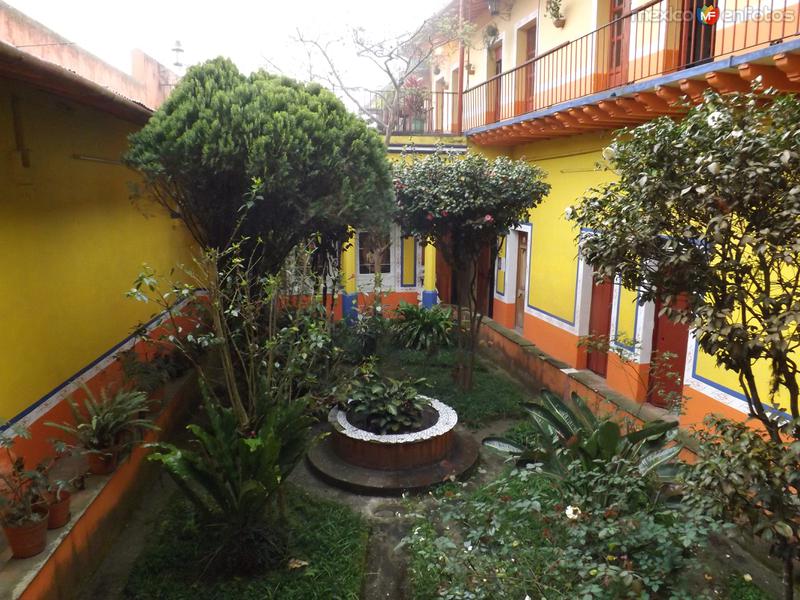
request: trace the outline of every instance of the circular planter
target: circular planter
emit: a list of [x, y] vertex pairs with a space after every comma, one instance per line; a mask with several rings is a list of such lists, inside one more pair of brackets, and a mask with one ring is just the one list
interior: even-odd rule
[[48, 520], [47, 508], [39, 511], [41, 518], [37, 521], [30, 522], [17, 526], [4, 526], [4, 532], [6, 536], [14, 558], [28, 558], [39, 554], [46, 548], [46, 540]]
[[329, 412], [329, 422], [332, 427], [332, 445], [335, 453], [346, 462], [363, 468], [391, 471], [413, 469], [428, 466], [441, 461], [449, 456], [453, 447], [454, 429], [458, 421], [456, 411], [438, 400], [427, 398], [431, 408], [437, 414], [433, 424], [426, 428], [417, 432], [402, 434], [376, 434], [357, 427], [348, 420], [346, 412], [335, 407]]
[[68, 523], [71, 515], [70, 510], [71, 494], [67, 491], [63, 490], [58, 493], [58, 500], [56, 500], [56, 494], [52, 494], [51, 501], [49, 505], [49, 513], [47, 525], [47, 529], [51, 530], [60, 528]]

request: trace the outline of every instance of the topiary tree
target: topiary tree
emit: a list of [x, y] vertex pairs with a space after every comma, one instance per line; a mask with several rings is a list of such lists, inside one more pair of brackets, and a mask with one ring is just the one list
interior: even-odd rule
[[457, 290], [458, 320], [462, 325], [462, 307], [466, 303], [469, 319], [459, 338], [460, 359], [457, 381], [465, 389], [471, 388], [475, 352], [482, 315], [476, 311], [478, 262], [482, 251], [489, 246], [492, 250], [492, 259], [496, 257], [497, 238], [527, 219], [529, 211], [539, 204], [551, 187], [543, 181], [544, 174], [540, 169], [523, 161], [500, 157], [492, 160], [476, 153], [461, 157], [440, 150], [425, 157], [399, 161], [395, 167], [394, 180], [397, 203], [397, 220], [404, 231], [427, 243], [434, 243], [452, 268]]
[[365, 227], [383, 220], [391, 207], [391, 189], [388, 162], [380, 137], [343, 106], [333, 94], [315, 84], [308, 85], [259, 71], [249, 76], [242, 75], [230, 60], [219, 58], [192, 67], [144, 128], [130, 136], [130, 148], [124, 160], [143, 175], [147, 190], [159, 204], [183, 221], [201, 248], [223, 250], [235, 237], [260, 241], [257, 247], [260, 270], [275, 274], [296, 244], [314, 234], [327, 254], [334, 254], [340, 244], [349, 237], [348, 227]]
[[[661, 118], [621, 134], [605, 154], [615, 166], [619, 180], [591, 191], [570, 215], [585, 233], [580, 235], [580, 253], [605, 277], [619, 276], [624, 287], [639, 289], [641, 302], [661, 300], [671, 319], [690, 324], [703, 351], [715, 357], [718, 365], [737, 374], [751, 414], [761, 422], [774, 443], [780, 442], [783, 420], [768, 408], [782, 393], [793, 419], [800, 417], [796, 351], [800, 343], [800, 170], [800, 101], [793, 96], [776, 97], [772, 103], [754, 94], [720, 96], [709, 92], [703, 103], [691, 109], [682, 121]], [[772, 376], [767, 380], [757, 378], [755, 367], [759, 361], [770, 365]], [[800, 440], [800, 431], [794, 426], [788, 433]]]

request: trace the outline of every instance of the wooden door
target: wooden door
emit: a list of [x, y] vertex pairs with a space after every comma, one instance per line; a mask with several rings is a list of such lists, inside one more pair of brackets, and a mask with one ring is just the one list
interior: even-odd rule
[[628, 62], [630, 31], [630, 0], [611, 0], [611, 10], [609, 20], [609, 48], [610, 52], [609, 59], [609, 87], [619, 86], [628, 83]]
[[[613, 297], [613, 283], [609, 280], [598, 283], [592, 278], [592, 284], [589, 327], [589, 335], [596, 339], [601, 338], [607, 340], [610, 334], [612, 301]], [[600, 350], [594, 350], [587, 353], [587, 368], [600, 376], [605, 377], [607, 373], [608, 353]]]
[[[685, 368], [688, 340], [688, 325], [672, 322], [666, 315], [658, 316], [662, 307], [660, 301], [656, 306], [656, 313], [653, 336], [651, 363], [651, 371], [649, 380], [648, 401], [657, 406], [665, 408], [671, 408], [675, 401], [681, 397], [683, 389], [683, 377]], [[667, 358], [664, 353], [670, 353], [671, 357]]]
[[689, 67], [708, 62], [713, 59], [714, 44], [716, 25], [702, 23], [698, 15], [700, 10], [706, 5], [710, 6], [714, 3], [703, 0], [683, 0], [684, 14], [691, 15], [690, 19], [683, 19], [681, 27], [681, 41], [680, 54], [682, 67]]
[[526, 47], [525, 60], [527, 64], [525, 68], [525, 88], [526, 112], [534, 111], [535, 79], [535, 65], [532, 61], [536, 55], [536, 26], [534, 25], [525, 31], [525, 39]]
[[528, 236], [527, 232], [517, 232], [518, 246], [517, 251], [516, 274], [515, 313], [515, 327], [519, 330], [523, 330], [524, 316], [524, 310], [526, 302], [527, 264]]
[[501, 119], [501, 78], [499, 76], [502, 72], [502, 42], [492, 49], [493, 65], [493, 76], [496, 76], [493, 80], [493, 99], [494, 121], [496, 122]]
[[435, 102], [434, 121], [434, 131], [439, 132], [444, 132], [444, 109], [445, 111], [444, 102], [444, 88], [445, 86], [444, 81], [439, 80], [436, 84]]

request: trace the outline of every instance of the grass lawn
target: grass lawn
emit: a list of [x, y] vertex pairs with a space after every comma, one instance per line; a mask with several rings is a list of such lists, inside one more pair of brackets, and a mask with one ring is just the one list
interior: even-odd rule
[[535, 395], [535, 391], [527, 389], [521, 384], [487, 361], [478, 358], [475, 368], [473, 389], [467, 392], [460, 391], [454, 382], [452, 375], [456, 362], [455, 350], [451, 349], [442, 350], [432, 358], [423, 352], [407, 350], [388, 349], [381, 353], [379, 369], [385, 375], [396, 378], [426, 378], [428, 387], [421, 386], [420, 391], [449, 405], [457, 411], [460, 422], [474, 428], [479, 427], [493, 420], [503, 418], [519, 418], [525, 415], [521, 408], [522, 403]]
[[202, 532], [193, 527], [183, 498], [178, 494], [164, 513], [160, 528], [137, 561], [125, 589], [125, 598], [146, 600], [220, 600], [227, 599], [248, 600], [357, 600], [360, 595], [365, 566], [368, 526], [361, 517], [342, 505], [314, 497], [290, 487], [287, 496], [287, 508], [291, 528], [290, 557], [309, 562], [308, 566], [292, 570], [285, 568], [259, 577], [218, 580], [202, 579], [198, 570], [198, 559], [202, 554]]

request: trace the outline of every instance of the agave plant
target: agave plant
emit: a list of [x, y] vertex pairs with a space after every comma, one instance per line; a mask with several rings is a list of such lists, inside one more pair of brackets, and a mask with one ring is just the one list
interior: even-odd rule
[[580, 461], [588, 471], [597, 461], [607, 462], [617, 457], [637, 462], [639, 471], [642, 476], [655, 473], [667, 479], [674, 470], [670, 464], [683, 448], [677, 444], [671, 444], [677, 432], [677, 422], [658, 420], [646, 423], [642, 428], [624, 433], [618, 423], [608, 419], [598, 419], [587, 406], [583, 398], [573, 392], [571, 398], [574, 408], [570, 407], [551, 391], [543, 388], [537, 399], [526, 407], [539, 447], [524, 447], [507, 438], [499, 437], [488, 437], [483, 440], [483, 444], [515, 457], [519, 465], [540, 463], [544, 471], [560, 478], [567, 474], [567, 465], [574, 461]]

